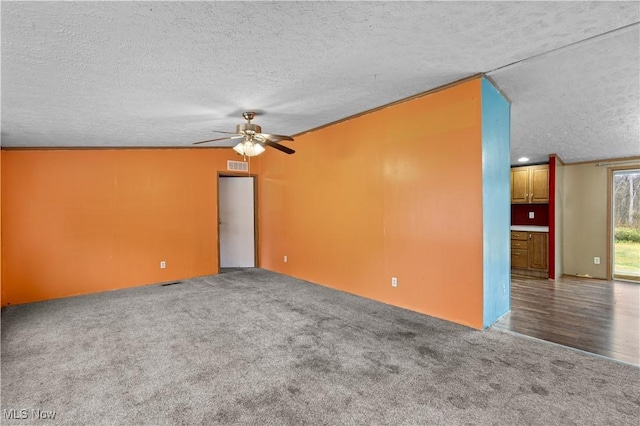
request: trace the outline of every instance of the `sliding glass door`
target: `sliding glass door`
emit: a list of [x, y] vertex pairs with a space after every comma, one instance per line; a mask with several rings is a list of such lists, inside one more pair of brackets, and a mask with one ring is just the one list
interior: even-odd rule
[[612, 189], [612, 209], [611, 213], [612, 233], [612, 275], [614, 279], [640, 281], [640, 169], [613, 170]]

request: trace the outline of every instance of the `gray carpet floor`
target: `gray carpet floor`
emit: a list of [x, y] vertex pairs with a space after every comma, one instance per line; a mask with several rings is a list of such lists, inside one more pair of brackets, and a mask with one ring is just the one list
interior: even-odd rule
[[[259, 269], [249, 269], [190, 280], [167, 286], [156, 285], [5, 308], [2, 312], [1, 406], [3, 424], [150, 425], [185, 424], [413, 424], [436, 425], [480, 424], [513, 425], [594, 424], [637, 425], [640, 417], [640, 368], [499, 330], [479, 331]], [[38, 411], [50, 415], [55, 412], [55, 419], [37, 419]]]

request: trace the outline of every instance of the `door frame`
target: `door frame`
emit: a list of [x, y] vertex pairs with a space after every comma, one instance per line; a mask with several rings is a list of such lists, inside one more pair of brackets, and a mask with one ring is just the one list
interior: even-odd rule
[[257, 186], [258, 180], [256, 174], [252, 174], [232, 172], [222, 172], [218, 171], [216, 181], [216, 195], [217, 201], [216, 205], [217, 209], [216, 219], [217, 225], [217, 261], [218, 259], [217, 267], [218, 271], [216, 272], [219, 274], [221, 269], [220, 248], [220, 184], [220, 178], [229, 177], [229, 178], [238, 177], [247, 177], [252, 178], [253, 186], [254, 226], [254, 264], [256, 268], [260, 268], [259, 261], [259, 243], [258, 208], [258, 195]]
[[614, 236], [613, 231], [614, 224], [613, 213], [613, 180], [614, 172], [628, 170], [640, 169], [639, 165], [623, 165], [617, 166], [613, 165], [608, 168], [607, 181], [607, 280], [614, 280], [615, 273], [614, 272], [615, 265], [614, 264], [614, 248], [613, 240]]

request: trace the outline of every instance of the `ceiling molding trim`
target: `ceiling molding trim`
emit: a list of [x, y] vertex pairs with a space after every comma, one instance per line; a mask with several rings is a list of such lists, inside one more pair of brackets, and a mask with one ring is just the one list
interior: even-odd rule
[[486, 72], [486, 74], [494, 75], [513, 67], [518, 66], [536, 59], [551, 55], [564, 50], [573, 48], [596, 41], [602, 40], [640, 27], [640, 22], [636, 22], [622, 27], [617, 28], [604, 33], [599, 34], [547, 51], [522, 59]]
[[557, 162], [559, 162], [561, 166], [566, 164], [561, 158], [558, 154], [554, 153], [553, 153], [549, 155], [550, 159], [551, 157], [555, 157]]
[[316, 127], [305, 131], [294, 134], [293, 137], [297, 137], [309, 133], [313, 132], [347, 121], [381, 110], [403, 103], [417, 99], [455, 86], [463, 83], [484, 77], [483, 73], [478, 73], [472, 75], [423, 92], [377, 107], [322, 125]]
[[65, 146], [57, 147], [0, 147], [0, 151], [56, 151], [61, 150], [66, 151], [89, 150], [179, 150], [192, 149], [196, 150], [217, 149], [227, 149], [232, 150], [233, 147], [223, 147], [219, 146], [215, 147], [207, 146], [198, 147], [184, 146], [167, 147], [141, 146], [117, 146], [109, 147], [105, 146], [95, 147], [78, 147], [74, 146], [64, 147]]
[[485, 73], [483, 73], [483, 78], [484, 78], [490, 82], [493, 86], [501, 95], [508, 103], [511, 107], [512, 102], [510, 98], [504, 92], [499, 86], [490, 76]]
[[564, 164], [570, 166], [579, 165], [592, 164], [596, 165], [599, 163], [605, 165], [612, 165], [626, 163], [640, 163], [640, 156], [635, 156], [631, 157], [627, 157], [607, 159], [594, 160], [577, 162], [569, 163]]

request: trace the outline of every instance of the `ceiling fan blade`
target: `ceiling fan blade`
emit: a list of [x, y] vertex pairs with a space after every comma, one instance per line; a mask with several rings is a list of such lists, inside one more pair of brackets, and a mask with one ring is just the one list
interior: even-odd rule
[[261, 133], [261, 134], [264, 138], [273, 142], [275, 142], [283, 140], [291, 141], [295, 140], [293, 138], [289, 136], [281, 135], [269, 134]]
[[237, 135], [237, 133], [235, 132], [222, 131], [216, 130], [211, 130], [214, 132], [225, 134], [230, 134]]
[[207, 140], [195, 142], [193, 144], [195, 145], [200, 144], [213, 142], [217, 141], [228, 140], [238, 139], [243, 137], [243, 135], [240, 135], [234, 134], [235, 136], [226, 137], [218, 138], [210, 140]]
[[269, 146], [287, 154], [294, 154], [295, 152], [294, 150], [283, 145], [271, 141], [267, 139], [262, 143], [265, 145]]

